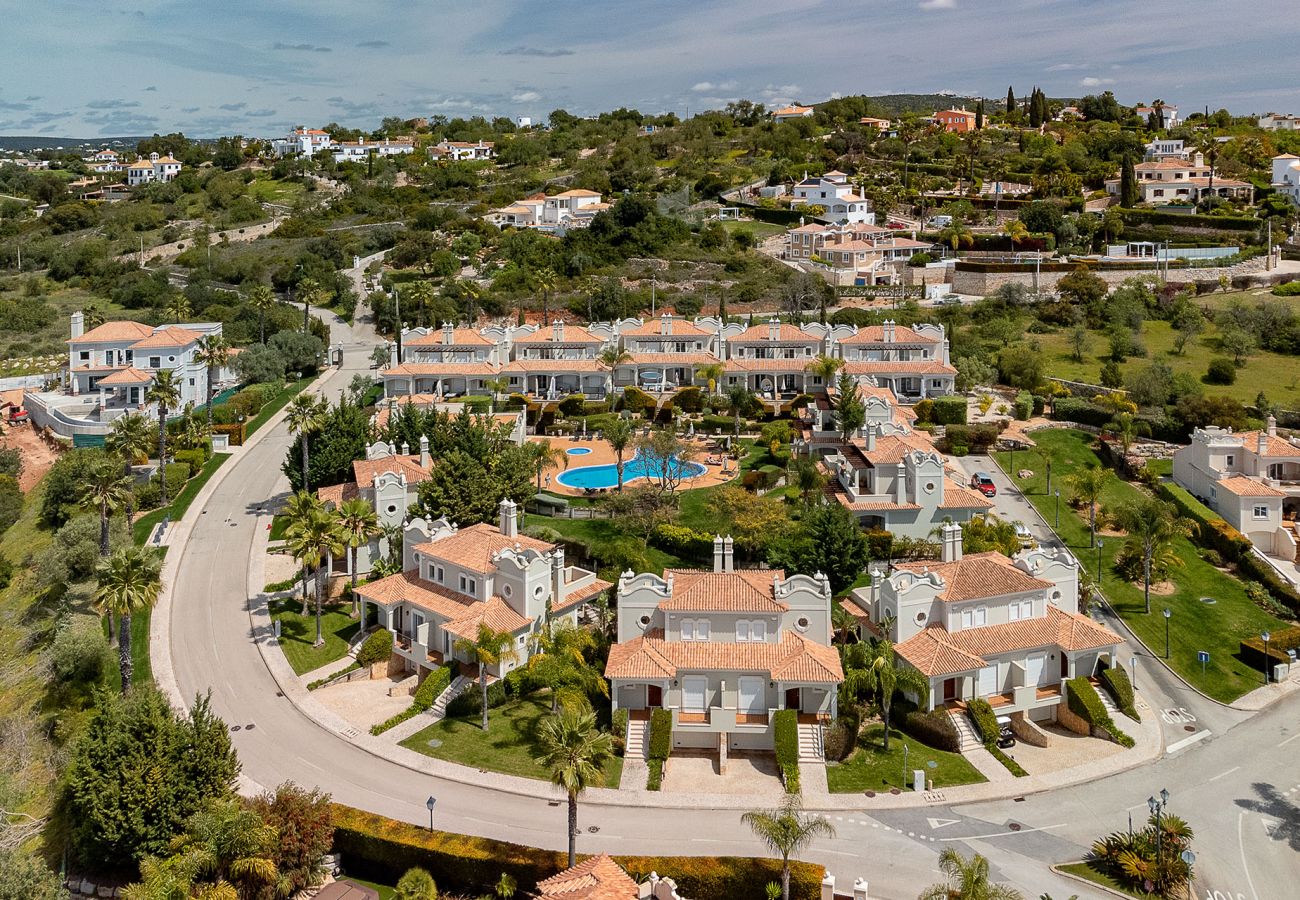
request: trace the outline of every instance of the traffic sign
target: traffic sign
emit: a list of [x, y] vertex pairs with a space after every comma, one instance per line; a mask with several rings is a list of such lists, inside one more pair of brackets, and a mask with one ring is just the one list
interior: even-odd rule
[[1210, 659], [1210, 653], [1202, 650], [1197, 652], [1197, 660], [1202, 664], [1203, 676], [1205, 673], [1206, 665]]

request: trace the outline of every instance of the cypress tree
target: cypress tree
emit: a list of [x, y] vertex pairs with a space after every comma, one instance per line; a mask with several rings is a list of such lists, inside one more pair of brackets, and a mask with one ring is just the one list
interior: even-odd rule
[[1132, 157], [1126, 153], [1123, 159], [1121, 170], [1120, 187], [1120, 206], [1125, 208], [1136, 206], [1139, 199], [1138, 187]]
[[982, 99], [977, 101], [975, 113], [976, 115], [975, 126], [977, 130], [984, 128], [984, 103]]
[[1013, 87], [1009, 85], [1007, 93], [1005, 110], [1009, 114], [1016, 112], [1016, 100]]
[[1042, 124], [1041, 109], [1038, 101], [1039, 93], [1039, 89], [1034, 86], [1029, 99], [1028, 117], [1030, 126], [1036, 128]]

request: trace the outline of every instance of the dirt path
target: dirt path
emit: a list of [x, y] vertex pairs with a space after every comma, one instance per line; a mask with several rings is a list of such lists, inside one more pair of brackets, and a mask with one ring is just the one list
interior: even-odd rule
[[19, 479], [20, 489], [25, 493], [31, 490], [49, 470], [57, 459], [59, 454], [37, 435], [35, 429], [29, 424], [9, 426], [0, 440], [0, 447], [19, 449], [22, 461], [22, 469]]

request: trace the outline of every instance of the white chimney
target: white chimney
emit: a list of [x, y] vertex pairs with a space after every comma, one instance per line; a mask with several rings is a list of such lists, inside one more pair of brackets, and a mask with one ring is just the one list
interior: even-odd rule
[[877, 429], [875, 423], [869, 423], [864, 427], [865, 441], [865, 447], [867, 452], [871, 452], [875, 450], [876, 445]]
[[672, 334], [671, 316], [666, 313], [661, 315], [661, 334], [666, 335]]
[[409, 450], [409, 443], [403, 442], [400, 449], [403, 456], [407, 456], [410, 455]]
[[895, 487], [895, 502], [899, 504], [903, 504], [907, 502], [906, 497], [906, 492], [907, 470], [904, 462], [901, 459], [897, 464], [896, 468]]
[[1271, 415], [1267, 419], [1267, 434], [1270, 436], [1276, 436], [1277, 430], [1277, 419]]
[[718, 573], [724, 571], [724, 542], [721, 535], [716, 535], [713, 544], [713, 572]]
[[421, 467], [426, 469], [430, 468], [431, 460], [429, 442], [427, 435], [421, 435], [419, 447], [420, 451], [420, 456], [419, 463]]
[[551, 562], [552, 585], [551, 603], [556, 606], [563, 601], [565, 594], [565, 571], [566, 567], [564, 549], [558, 546], [552, 551]]
[[768, 334], [769, 340], [775, 341], [779, 340], [780, 334], [780, 323], [778, 319], [774, 317], [769, 319], [768, 326]]
[[517, 505], [507, 497], [503, 499], [499, 505], [499, 532], [506, 537], [516, 537], [518, 532]]
[[892, 320], [886, 320], [883, 324], [883, 340], [887, 343], [893, 343], [895, 340], [895, 322]]
[[942, 542], [941, 555], [942, 561], [946, 563], [957, 562], [962, 559], [962, 528], [956, 524], [948, 524], [941, 527]]
[[723, 571], [729, 573], [734, 571], [733, 556], [733, 540], [729, 535], [724, 538], [723, 545]]
[[552, 340], [558, 342], [563, 340], [564, 336], [564, 322], [557, 320], [552, 325]]
[[1257, 437], [1257, 446], [1256, 451], [1259, 456], [1265, 456], [1267, 452], [1268, 442], [1268, 433], [1264, 431], [1260, 431]]
[[85, 333], [84, 322], [84, 314], [80, 311], [76, 311], [71, 314], [70, 321], [70, 337], [74, 339], [80, 337]]
[[445, 322], [443, 328], [442, 341], [444, 345], [450, 345], [454, 343], [454, 325], [450, 322]]

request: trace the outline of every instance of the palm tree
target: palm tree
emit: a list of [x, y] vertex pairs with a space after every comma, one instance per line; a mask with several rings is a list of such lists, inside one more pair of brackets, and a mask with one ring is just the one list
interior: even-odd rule
[[502, 900], [511, 900], [515, 895], [517, 888], [517, 881], [508, 873], [503, 872], [500, 877], [494, 889], [494, 893]]
[[101, 558], [109, 556], [109, 527], [112, 514], [124, 507], [130, 494], [130, 483], [115, 459], [110, 458], [102, 461], [92, 469], [82, 491], [81, 505], [85, 508], [97, 511], [100, 518], [99, 550]]
[[213, 412], [212, 407], [214, 394], [216, 372], [228, 364], [230, 356], [230, 346], [220, 334], [211, 334], [200, 337], [197, 342], [198, 346], [193, 358], [206, 367], [207, 382], [206, 399], [207, 432], [211, 433], [213, 421]]
[[239, 896], [283, 895], [281, 875], [272, 856], [278, 842], [277, 829], [263, 822], [258, 813], [237, 800], [218, 802], [189, 818], [184, 833], [170, 843], [171, 855], [164, 867], [174, 873], [199, 876], [213, 884], [195, 885], [197, 892], [181, 896], [206, 896], [215, 885], [237, 886]]
[[745, 384], [737, 384], [729, 387], [726, 396], [728, 406], [733, 413], [735, 437], [739, 437], [742, 413], [753, 405], [755, 399], [754, 395]]
[[1123, 456], [1127, 457], [1131, 446], [1138, 436], [1150, 433], [1150, 428], [1143, 422], [1136, 420], [1132, 413], [1126, 412], [1120, 412], [1106, 425], [1106, 430], [1110, 431], [1120, 442]]
[[455, 297], [464, 301], [464, 316], [472, 328], [478, 316], [478, 301], [482, 294], [482, 289], [478, 283], [469, 279], [458, 279], [450, 286]]
[[436, 295], [432, 284], [427, 281], [418, 281], [409, 285], [405, 292], [407, 301], [413, 304], [416, 308], [419, 327], [424, 328], [426, 310], [431, 307]]
[[480, 622], [476, 639], [463, 638], [456, 641], [454, 647], [456, 652], [470, 656], [479, 669], [479, 680], [482, 704], [482, 730], [487, 731], [489, 727], [487, 688], [487, 667], [515, 661], [518, 657], [512, 635], [508, 632], [495, 632], [486, 622]]
[[529, 670], [537, 673], [540, 681], [551, 688], [552, 714], [557, 712], [560, 707], [585, 706], [590, 695], [596, 692], [608, 697], [608, 683], [587, 660], [587, 652], [596, 650], [596, 640], [592, 632], [565, 620], [552, 628], [548, 619], [546, 627], [533, 636], [533, 650], [527, 664]]
[[301, 490], [309, 490], [309, 479], [308, 468], [309, 458], [308, 437], [324, 425], [328, 409], [327, 401], [322, 398], [316, 398], [301, 392], [290, 401], [286, 417], [289, 433], [299, 438], [302, 461], [302, 477]]
[[84, 307], [83, 316], [84, 326], [87, 332], [105, 323], [105, 317], [103, 309], [97, 303], [89, 303]]
[[1025, 225], [1018, 219], [1011, 219], [1003, 226], [1003, 232], [1011, 241], [1013, 245], [1017, 245], [1029, 237], [1030, 233]]
[[285, 533], [288, 546], [292, 555], [307, 569], [316, 569], [315, 615], [316, 623], [316, 638], [313, 646], [318, 647], [324, 644], [322, 625], [322, 607], [323, 597], [327, 589], [328, 559], [344, 552], [345, 537], [337, 520], [323, 509], [317, 508], [298, 520], [291, 523]]
[[1081, 502], [1089, 505], [1090, 515], [1090, 549], [1096, 545], [1096, 519], [1097, 505], [1113, 477], [1111, 470], [1097, 466], [1091, 466], [1078, 471], [1067, 479], [1075, 498]]
[[158, 448], [160, 491], [160, 506], [166, 506], [167, 500], [165, 471], [166, 465], [166, 425], [168, 412], [180, 404], [181, 386], [174, 370], [161, 369], [157, 371], [145, 393], [145, 402], [156, 404], [158, 411]]
[[603, 784], [605, 766], [613, 756], [612, 739], [611, 734], [597, 730], [594, 712], [576, 707], [567, 707], [561, 712], [542, 721], [538, 730], [538, 741], [543, 753], [536, 761], [550, 771], [551, 781], [566, 791], [568, 802], [568, 854], [570, 868], [576, 864], [576, 842], [578, 815], [578, 797], [590, 786]]
[[258, 284], [249, 291], [248, 300], [250, 306], [258, 312], [259, 322], [259, 343], [265, 344], [265, 318], [268, 311], [273, 308], [277, 301], [274, 291], [268, 286], [263, 284]]
[[1207, 130], [1204, 134], [1195, 144], [1195, 149], [1202, 154], [1209, 164], [1209, 178], [1206, 194], [1212, 197], [1214, 193], [1215, 164], [1219, 153], [1220, 145], [1213, 135], [1212, 131]]
[[617, 347], [607, 347], [598, 354], [597, 359], [599, 365], [603, 368], [611, 370], [632, 360], [632, 354], [627, 350]]
[[542, 267], [534, 272], [531, 279], [536, 287], [542, 293], [542, 303], [543, 325], [549, 325], [549, 303], [550, 295], [557, 283], [557, 273], [549, 267]]
[[835, 376], [845, 364], [845, 359], [824, 355], [820, 355], [805, 365], [805, 370], [820, 380], [824, 389], [834, 383]]
[[421, 867], [414, 867], [406, 870], [395, 886], [394, 897], [398, 900], [438, 900], [439, 894], [435, 881], [430, 873]]
[[973, 235], [968, 226], [955, 217], [952, 222], [941, 231], [938, 236], [940, 242], [949, 244], [952, 250], [956, 251], [962, 247], [969, 247], [973, 245]]
[[623, 489], [624, 461], [625, 453], [635, 436], [635, 428], [630, 419], [620, 416], [611, 421], [603, 430], [603, 437], [615, 453], [616, 457], [617, 489], [620, 493]]
[[156, 554], [147, 548], [133, 546], [120, 549], [101, 562], [97, 570], [98, 583], [95, 595], [95, 606], [102, 615], [116, 616], [119, 622], [119, 662], [122, 692], [127, 693], [133, 681], [133, 662], [131, 654], [131, 620], [135, 612], [151, 608], [157, 601], [161, 588], [160, 574], [161, 564]]
[[192, 314], [192, 308], [187, 298], [182, 294], [179, 293], [172, 296], [167, 302], [165, 308], [166, 314], [172, 318], [174, 323], [178, 324], [183, 320], [190, 318]]
[[988, 861], [977, 853], [969, 861], [952, 848], [947, 848], [940, 853], [939, 869], [948, 879], [946, 883], [933, 885], [924, 890], [917, 900], [1023, 900], [1023, 894], [1004, 884], [990, 882]]
[[847, 644], [849, 635], [857, 625], [857, 620], [841, 603], [837, 602], [832, 605], [832, 626], [841, 644]]
[[360, 546], [365, 545], [382, 533], [374, 508], [366, 499], [358, 497], [343, 501], [335, 512], [336, 520], [350, 553], [351, 583], [354, 613], [357, 609], [356, 589], [358, 578], [358, 551]]
[[[129, 481], [131, 468], [137, 457], [146, 457], [153, 444], [152, 428], [144, 415], [136, 413], [130, 413], [113, 420], [111, 432], [105, 437], [105, 447], [108, 451], [117, 455], [123, 460], [123, 474]], [[134, 491], [127, 494], [124, 507], [128, 529], [133, 528], [135, 508]]]
[[860, 643], [852, 646], [846, 656], [846, 688], [853, 694], [874, 693], [880, 708], [884, 727], [883, 750], [888, 752], [892, 700], [895, 693], [901, 689], [916, 695], [923, 706], [929, 694], [929, 681], [918, 670], [899, 662], [892, 642], [887, 638], [881, 638], [868, 645]]
[[1165, 553], [1177, 536], [1189, 534], [1193, 526], [1192, 521], [1179, 516], [1177, 509], [1173, 504], [1155, 498], [1145, 497], [1121, 506], [1115, 513], [1116, 524], [1129, 534], [1125, 545], [1133, 552], [1140, 553], [1143, 560], [1143, 570], [1145, 613], [1150, 613], [1150, 592], [1151, 572], [1153, 559]]
[[706, 383], [708, 392], [711, 395], [715, 394], [718, 386], [725, 374], [725, 365], [721, 362], [717, 362], [702, 366], [696, 370], [696, 377], [704, 379]]
[[751, 828], [755, 835], [771, 851], [782, 857], [782, 870], [781, 895], [784, 900], [789, 900], [790, 876], [791, 872], [790, 859], [808, 847], [816, 837], [834, 838], [836, 830], [825, 817], [804, 815], [798, 795], [789, 795], [780, 808], [769, 810], [756, 810], [742, 814], [742, 821]]
[[543, 474], [549, 470], [567, 466], [568, 456], [562, 447], [553, 446], [548, 438], [543, 440], [531, 442], [527, 445], [530, 463], [535, 474], [537, 490], [541, 491]]
[[[290, 496], [282, 513], [287, 523], [286, 531], [294, 525], [304, 528], [313, 515], [324, 510], [323, 502], [315, 495], [305, 491], [299, 491]], [[305, 563], [301, 566], [302, 584], [302, 615], [306, 615], [309, 601], [308, 590], [308, 580], [309, 570]], [[397, 538], [400, 540], [400, 531]]]

